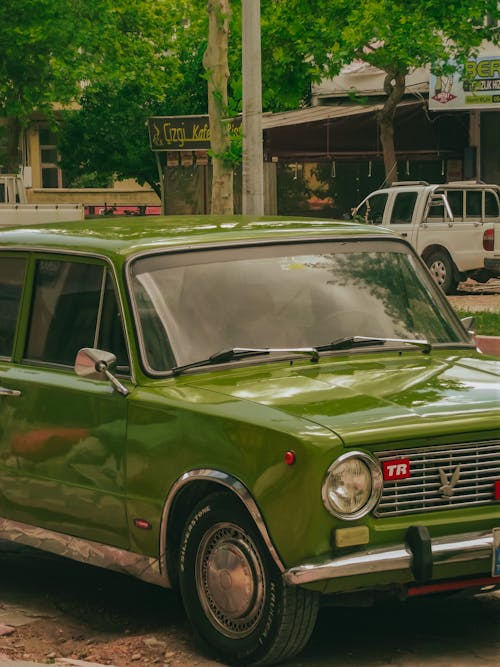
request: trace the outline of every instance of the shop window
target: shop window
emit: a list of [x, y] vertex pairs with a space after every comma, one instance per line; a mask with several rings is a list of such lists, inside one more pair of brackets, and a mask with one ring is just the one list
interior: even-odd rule
[[41, 126], [39, 129], [40, 155], [41, 169], [41, 180], [43, 188], [60, 188], [63, 186], [62, 179], [62, 173], [58, 165], [58, 155], [56, 141], [56, 136], [50, 128]]

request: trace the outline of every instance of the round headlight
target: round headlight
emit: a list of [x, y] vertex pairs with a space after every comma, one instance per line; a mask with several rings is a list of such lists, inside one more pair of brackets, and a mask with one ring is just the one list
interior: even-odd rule
[[382, 477], [380, 468], [373, 458], [362, 452], [350, 452], [339, 457], [329, 468], [323, 485], [322, 494], [324, 504], [330, 513], [337, 517], [349, 520], [356, 519], [368, 513], [374, 506], [379, 498], [382, 485]]

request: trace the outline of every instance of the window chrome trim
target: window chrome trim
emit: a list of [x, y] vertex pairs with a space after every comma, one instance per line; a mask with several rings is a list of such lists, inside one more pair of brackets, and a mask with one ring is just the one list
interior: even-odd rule
[[168, 588], [168, 582], [166, 578], [160, 571], [158, 559], [131, 552], [123, 549], [106, 545], [92, 541], [75, 537], [39, 527], [7, 519], [0, 517], [0, 538], [16, 543], [35, 548], [84, 563], [130, 575], [149, 583]]
[[[25, 246], [9, 245], [5, 246], [0, 244], [0, 251], [12, 251], [13, 253], [22, 252], [26, 253], [27, 265], [30, 259], [37, 259], [35, 255], [39, 254], [56, 255], [63, 255], [70, 258], [74, 256], [99, 260], [103, 262], [106, 272], [109, 268], [112, 279], [122, 320], [122, 325], [125, 342], [129, 359], [130, 373], [123, 377], [129, 378], [134, 385], [137, 384], [133, 366], [133, 357], [131, 353], [132, 349], [130, 338], [125, 322], [125, 312], [124, 302], [119, 287], [120, 283], [114, 262], [107, 256], [97, 253], [56, 248], [32, 246]], [[59, 366], [59, 368], [67, 370], [73, 367], [65, 366]], [[26, 285], [26, 273], [23, 285], [23, 290]], [[23, 363], [29, 360], [23, 358]], [[128, 288], [127, 283], [123, 286]], [[30, 306], [31, 304], [31, 293], [30, 296]], [[35, 365], [35, 363], [27, 365]]]
[[[124, 282], [129, 298], [133, 327], [136, 334], [136, 340], [139, 351], [139, 360], [141, 367], [147, 376], [157, 379], [174, 377], [173, 371], [169, 369], [159, 371], [150, 367], [144, 344], [139, 314], [136, 306], [131, 269], [132, 264], [138, 260], [157, 255], [175, 255], [195, 253], [214, 252], [230, 249], [237, 251], [259, 247], [306, 245], [321, 243], [330, 243], [344, 246], [375, 243], [377, 247], [388, 249], [404, 254], [410, 254], [424, 269], [424, 274], [427, 275], [428, 270], [424, 262], [410, 243], [401, 237], [393, 236], [388, 229], [387, 234], [356, 234], [356, 229], [352, 234], [338, 235], [339, 232], [327, 227], [312, 237], [297, 235], [269, 238], [247, 239], [243, 238], [235, 241], [226, 241], [158, 247], [140, 251], [126, 258], [124, 265]], [[444, 294], [440, 294], [441, 290], [437, 290], [437, 298], [441, 298], [440, 306], [446, 310], [457, 321], [459, 320]], [[454, 345], [465, 346], [472, 346], [466, 341], [457, 341]], [[463, 327], [459, 327], [459, 332], [463, 334]], [[434, 284], [432, 279], [429, 275], [429, 283]]]
[[180, 490], [190, 483], [201, 481], [207, 481], [214, 482], [228, 489], [239, 497], [254, 521], [274, 562], [282, 574], [286, 569], [273, 543], [262, 515], [251, 493], [241, 481], [225, 472], [213, 469], [193, 469], [180, 476], [171, 487], [165, 503], [161, 519], [160, 532], [159, 566], [161, 574], [170, 582], [167, 564], [167, 547], [169, 515], [176, 497]]

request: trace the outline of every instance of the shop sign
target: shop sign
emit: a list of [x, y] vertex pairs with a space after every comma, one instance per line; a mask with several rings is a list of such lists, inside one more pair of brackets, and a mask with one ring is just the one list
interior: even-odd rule
[[[209, 115], [199, 116], [176, 116], [152, 117], [148, 119], [148, 127], [151, 147], [153, 151], [179, 151], [208, 150], [210, 146]], [[227, 119], [229, 134], [236, 135], [241, 132], [241, 118]]]
[[454, 73], [444, 76], [436, 76], [431, 73], [429, 92], [429, 108], [434, 111], [464, 110], [479, 109], [493, 109], [500, 110], [500, 51], [495, 55], [478, 55], [477, 57], [468, 59], [464, 65], [457, 65]]

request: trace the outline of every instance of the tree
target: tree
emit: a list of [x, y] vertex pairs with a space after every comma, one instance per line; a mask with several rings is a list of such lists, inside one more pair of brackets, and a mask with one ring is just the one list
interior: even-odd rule
[[[207, 18], [202, 12], [186, 26], [187, 4], [178, 1], [173, 4], [163, 3], [161, 15], [157, 15], [153, 25], [142, 26], [142, 34], [149, 36], [160, 56], [154, 51], [145, 54], [138, 60], [123, 58], [127, 77], [116, 73], [114, 79], [97, 80], [87, 86], [78, 100], [78, 108], [64, 113], [59, 130], [59, 148], [62, 157], [61, 163], [67, 182], [78, 187], [81, 183], [103, 186], [115, 179], [133, 178], [141, 184], [146, 183], [160, 195], [159, 176], [153, 153], [149, 145], [146, 124], [148, 118], [155, 115], [180, 115], [205, 113], [207, 100], [202, 57], [206, 47]], [[158, 29], [162, 33], [159, 40]]]
[[150, 85], [161, 80], [167, 46], [161, 30], [161, 21], [171, 4], [171, 0], [135, 0], [134, 4], [123, 0], [14, 0], [3, 0], [0, 6], [0, 117], [5, 118], [7, 129], [7, 153], [5, 161], [8, 171], [17, 171], [19, 160], [18, 148], [20, 132], [35, 111], [54, 118], [54, 106], [68, 105], [78, 100], [83, 88], [94, 85], [117, 85], [144, 74], [146, 65], [151, 68], [147, 75]]
[[385, 100], [378, 117], [387, 182], [397, 181], [397, 168], [394, 143], [394, 118], [397, 107], [405, 92], [406, 77], [410, 70], [430, 64], [436, 72], [449, 72], [459, 66], [486, 40], [499, 42], [498, 21], [500, 15], [497, 0], [454, 0], [450, 3], [439, 0], [365, 0], [356, 4], [349, 0], [290, 0], [285, 3], [273, 2], [272, 23], [275, 27], [274, 49], [283, 51], [296, 50], [308, 55], [307, 61], [315, 78], [336, 75], [343, 66], [358, 58], [385, 72], [384, 90]]
[[228, 83], [229, 73], [228, 58], [229, 28], [231, 16], [231, 9], [229, 0], [208, 0], [208, 9], [209, 23], [208, 42], [203, 61], [208, 83], [208, 110], [210, 126], [210, 137], [213, 172], [212, 179], [211, 212], [215, 214], [232, 214], [234, 210], [233, 201], [233, 166], [227, 158], [231, 143], [228, 126], [223, 120], [229, 118], [228, 95]]

